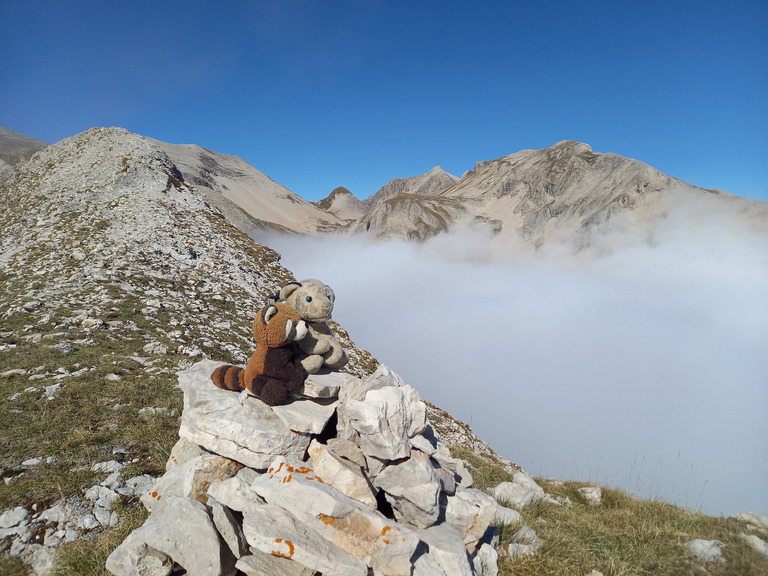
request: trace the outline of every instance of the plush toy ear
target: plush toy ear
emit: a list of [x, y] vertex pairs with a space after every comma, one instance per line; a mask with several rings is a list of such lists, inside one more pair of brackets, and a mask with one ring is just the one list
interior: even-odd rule
[[285, 300], [297, 289], [302, 286], [300, 282], [292, 282], [280, 289], [279, 295], [279, 300]]
[[269, 323], [270, 319], [278, 312], [277, 307], [273, 305], [268, 307], [263, 316], [263, 319], [265, 324]]

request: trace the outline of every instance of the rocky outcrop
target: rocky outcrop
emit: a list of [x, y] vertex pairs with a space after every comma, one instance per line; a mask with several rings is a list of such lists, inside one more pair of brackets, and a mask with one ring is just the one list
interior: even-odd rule
[[189, 575], [270, 574], [326, 574], [404, 576], [496, 574], [495, 528], [491, 524], [501, 509], [494, 498], [472, 487], [472, 478], [461, 462], [452, 457], [429, 422], [426, 406], [415, 391], [384, 365], [365, 379], [337, 373], [310, 375], [302, 395], [285, 406], [270, 408], [253, 396], [215, 388], [209, 377], [219, 363], [203, 360], [178, 375], [185, 399], [178, 442], [167, 465], [167, 473], [140, 497], [150, 514], [145, 524], [133, 532], [110, 556], [106, 566], [115, 575], [166, 574], [175, 566], [183, 567]]

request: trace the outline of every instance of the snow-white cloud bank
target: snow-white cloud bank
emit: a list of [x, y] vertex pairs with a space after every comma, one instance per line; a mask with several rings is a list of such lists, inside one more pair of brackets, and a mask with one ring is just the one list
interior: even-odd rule
[[373, 243], [361, 238], [270, 238], [267, 243], [282, 254], [284, 264], [300, 278], [317, 277], [331, 286], [338, 296], [334, 316], [358, 344], [395, 370], [426, 399], [466, 422], [497, 451], [535, 474], [562, 479], [576, 479], [617, 486], [644, 497], [659, 498], [715, 515], [749, 511], [768, 514], [768, 319], [768, 231], [744, 230], [743, 221], [718, 216], [687, 230], [672, 217], [649, 237], [617, 246], [605, 235], [599, 249], [574, 254], [568, 246], [551, 247], [532, 256], [506, 241], [475, 231], [440, 236], [420, 246], [401, 242]]

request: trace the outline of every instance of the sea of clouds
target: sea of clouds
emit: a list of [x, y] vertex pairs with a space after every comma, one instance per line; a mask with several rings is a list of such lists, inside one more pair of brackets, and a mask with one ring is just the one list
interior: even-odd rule
[[676, 204], [658, 224], [627, 237], [625, 223], [614, 217], [610, 226], [590, 236], [587, 248], [566, 244], [545, 246], [534, 252], [508, 237], [490, 235], [482, 228], [441, 235], [421, 245], [394, 240], [378, 243], [362, 237], [311, 238], [278, 236], [260, 239], [282, 254], [282, 262], [300, 278], [316, 277], [333, 287], [337, 295], [334, 317], [358, 344], [400, 374], [422, 397], [467, 423], [499, 453], [540, 477], [589, 481], [622, 488], [642, 497], [657, 498], [715, 515], [750, 511], [768, 513], [768, 230], [729, 213], [720, 200]]

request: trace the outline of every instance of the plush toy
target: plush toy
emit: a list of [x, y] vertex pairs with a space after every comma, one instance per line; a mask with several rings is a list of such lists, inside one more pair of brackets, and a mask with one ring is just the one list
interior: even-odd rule
[[285, 404], [289, 393], [295, 393], [300, 390], [308, 374], [301, 364], [291, 343], [307, 336], [308, 328], [295, 309], [285, 304], [276, 303], [260, 309], [253, 323], [253, 333], [258, 346], [244, 369], [237, 366], [226, 365], [218, 368], [212, 374], [213, 383], [219, 388], [235, 391], [247, 390], [267, 404], [273, 406]]
[[311, 374], [316, 372], [323, 366], [333, 369], [339, 369], [348, 363], [347, 354], [333, 335], [326, 322], [330, 320], [336, 295], [330, 287], [315, 279], [309, 279], [298, 282], [292, 282], [283, 287], [276, 296], [276, 299], [284, 302], [295, 309], [308, 326], [308, 335], [296, 344], [302, 366]]

